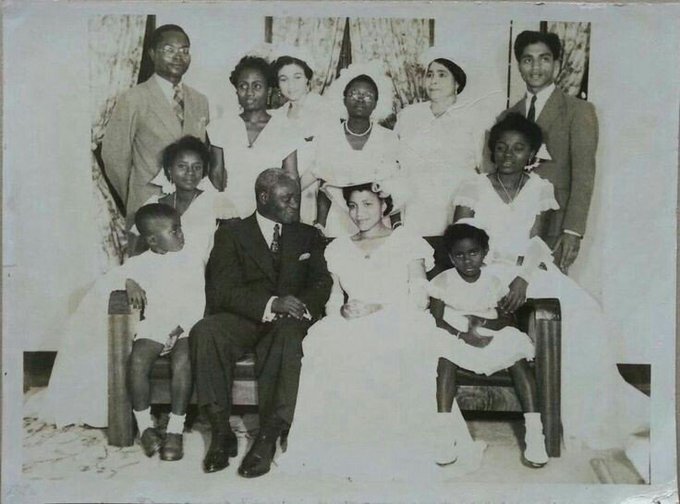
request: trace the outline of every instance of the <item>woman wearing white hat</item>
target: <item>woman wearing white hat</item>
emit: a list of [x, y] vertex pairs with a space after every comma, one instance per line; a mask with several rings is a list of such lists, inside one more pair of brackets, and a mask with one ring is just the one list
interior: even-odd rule
[[347, 236], [357, 232], [357, 227], [350, 219], [346, 203], [342, 196], [342, 188], [369, 182], [376, 182], [391, 194], [395, 202], [395, 212], [399, 211], [403, 201], [403, 191], [397, 191], [401, 174], [396, 158], [398, 141], [396, 133], [376, 123], [391, 114], [393, 88], [392, 83], [377, 62], [362, 64], [353, 64], [344, 70], [329, 90], [330, 99], [329, 103], [331, 122], [326, 123], [315, 142], [315, 153], [313, 167], [302, 179], [303, 188], [317, 180], [321, 183], [317, 201], [317, 217], [316, 224], [328, 237]]
[[451, 59], [452, 51], [441, 48], [431, 48], [422, 55], [420, 62], [425, 69], [424, 86], [430, 101], [412, 104], [399, 113], [395, 130], [399, 137], [399, 162], [408, 171], [414, 194], [404, 214], [404, 221], [412, 230], [423, 236], [442, 234], [447, 225], [452, 222], [453, 212], [450, 201], [452, 195], [461, 181], [468, 176], [473, 175], [481, 163], [484, 137], [484, 125], [479, 118], [480, 112], [475, 101], [462, 102], [458, 97], [466, 86], [467, 78], [465, 71]]

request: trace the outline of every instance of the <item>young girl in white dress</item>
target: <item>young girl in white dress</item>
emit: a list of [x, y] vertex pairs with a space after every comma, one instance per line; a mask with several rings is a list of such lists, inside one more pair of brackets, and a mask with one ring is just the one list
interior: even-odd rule
[[311, 328], [303, 343], [304, 357], [295, 415], [286, 452], [277, 460], [281, 471], [312, 476], [327, 475], [382, 481], [400, 479], [446, 478], [471, 471], [479, 466], [485, 444], [473, 442], [456, 404], [451, 413], [438, 413], [436, 406], [436, 369], [439, 356], [451, 356], [450, 345], [451, 336], [436, 329], [433, 318], [424, 311], [427, 304], [425, 268], [433, 265], [432, 249], [423, 239], [410, 234], [404, 226], [393, 230], [383, 222], [383, 216], [389, 212], [389, 201], [380, 197], [369, 184], [343, 189], [352, 220], [360, 230], [352, 236], [335, 239], [326, 249], [326, 260], [335, 284], [326, 308], [327, 316]]
[[539, 237], [547, 211], [558, 208], [551, 183], [525, 170], [542, 144], [541, 130], [536, 124], [517, 114], [510, 114], [491, 129], [488, 143], [496, 171], [487, 175], [479, 175], [461, 185], [454, 198], [454, 221], [472, 217], [481, 222], [491, 239], [488, 268], [500, 277], [510, 289], [504, 306], [509, 312], [517, 309], [528, 298], [558, 298], [561, 304], [562, 322], [562, 347], [561, 412], [564, 441], [569, 450], [585, 444], [595, 449], [626, 447], [631, 435], [649, 429], [649, 398], [625, 382], [619, 373], [614, 359], [613, 344], [599, 304], [572, 280], [560, 272], [553, 263], [550, 249]]
[[483, 265], [489, 249], [489, 237], [484, 231], [467, 222], [462, 221], [447, 228], [444, 235], [444, 245], [454, 267], [441, 273], [430, 281], [431, 310], [440, 328], [456, 337], [451, 343], [453, 362], [456, 366], [481, 374], [490, 375], [503, 369], [509, 369], [516, 390], [525, 413], [525, 449], [522, 460], [525, 465], [536, 468], [541, 467], [548, 462], [542, 423], [537, 407], [535, 378], [526, 361], [534, 358], [534, 347], [529, 336], [512, 326], [512, 318], [500, 309], [509, 288]]

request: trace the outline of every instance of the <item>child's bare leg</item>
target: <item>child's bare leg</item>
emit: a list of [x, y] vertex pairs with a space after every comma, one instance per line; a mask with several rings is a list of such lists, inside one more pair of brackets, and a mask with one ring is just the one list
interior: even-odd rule
[[545, 440], [543, 432], [543, 427], [540, 415], [538, 411], [536, 397], [536, 386], [534, 377], [525, 359], [521, 359], [514, 364], [510, 369], [514, 384], [524, 411], [525, 425], [525, 449], [523, 455], [524, 463], [531, 467], [538, 468], [544, 466], [548, 461], [548, 456], [545, 447]]
[[444, 358], [439, 358], [437, 370], [437, 391], [436, 395], [437, 401], [437, 408], [438, 412], [451, 412], [457, 386], [456, 379], [457, 366], [450, 361]]
[[524, 412], [538, 412], [536, 397], [536, 385], [534, 375], [529, 367], [528, 362], [524, 359], [519, 359], [514, 365], [509, 368], [514, 384], [515, 389], [517, 393]]
[[150, 457], [161, 447], [161, 438], [158, 432], [153, 427], [150, 411], [150, 391], [149, 377], [151, 368], [163, 349], [163, 345], [152, 340], [141, 338], [135, 341], [128, 362], [128, 388], [131, 398], [135, 417], [140, 435], [140, 442], [145, 454]]
[[141, 338], [134, 341], [133, 347], [128, 362], [128, 388], [132, 401], [133, 409], [137, 411], [146, 410], [150, 405], [150, 386], [149, 379], [151, 368], [163, 349], [163, 345], [153, 340]]
[[191, 367], [189, 349], [189, 338], [182, 338], [177, 341], [170, 355], [171, 361], [172, 376], [171, 387], [172, 413], [176, 415], [185, 415], [187, 407], [191, 397], [192, 389], [192, 384]]
[[167, 435], [160, 454], [161, 459], [167, 461], [180, 460], [183, 456], [183, 441], [182, 437], [186, 415], [186, 411], [192, 390], [191, 367], [189, 353], [189, 338], [185, 338], [177, 340], [170, 355], [172, 375], [171, 382], [171, 411], [166, 431]]

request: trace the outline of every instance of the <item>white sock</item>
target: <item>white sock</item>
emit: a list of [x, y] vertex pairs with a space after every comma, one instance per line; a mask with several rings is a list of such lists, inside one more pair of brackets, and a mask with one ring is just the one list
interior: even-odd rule
[[133, 411], [136, 421], [137, 425], [140, 435], [148, 428], [153, 427], [153, 424], [151, 414], [151, 410], [149, 406], [147, 409], [140, 411]]
[[543, 433], [543, 425], [541, 420], [541, 416], [539, 412], [529, 412], [524, 414], [525, 422], [525, 426], [527, 433], [534, 432]]
[[177, 415], [171, 412], [169, 415], [169, 419], [166, 431], [167, 433], [182, 434], [184, 429], [185, 417], [187, 415]]

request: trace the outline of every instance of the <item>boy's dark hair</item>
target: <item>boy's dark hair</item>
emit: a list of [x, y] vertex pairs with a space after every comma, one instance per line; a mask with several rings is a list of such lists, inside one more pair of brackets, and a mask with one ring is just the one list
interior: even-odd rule
[[275, 80], [272, 76], [272, 71], [270, 66], [264, 58], [253, 56], [244, 56], [238, 63], [231, 73], [229, 79], [233, 86], [237, 89], [238, 79], [241, 72], [247, 69], [254, 69], [260, 71], [265, 78], [265, 82], [269, 87], [273, 86]]
[[172, 219], [170, 220], [180, 219], [180, 216], [176, 209], [170, 206], [158, 203], [152, 203], [143, 206], [136, 211], [135, 218], [135, 224], [141, 236], [146, 237], [154, 231], [154, 222], [161, 219]]
[[444, 233], [443, 240], [445, 247], [448, 253], [456, 243], [464, 239], [470, 239], [476, 241], [483, 250], [488, 250], [489, 246], [489, 235], [483, 230], [468, 224], [462, 223], [454, 223], [447, 227]]
[[161, 165], [168, 180], [170, 180], [170, 167], [173, 165], [180, 153], [185, 152], [193, 152], [199, 155], [203, 163], [204, 168], [202, 176], [206, 176], [209, 170], [210, 158], [210, 153], [209, 149], [205, 143], [196, 137], [187, 135], [172, 143], [165, 147], [161, 153]]
[[154, 30], [151, 35], [149, 39], [148, 48], [155, 50], [162, 37], [163, 34], [167, 32], [173, 32], [171, 31], [182, 33], [187, 39], [190, 46], [190, 40], [187, 34], [180, 26], [172, 24], [167, 24], [159, 27]]
[[373, 189], [373, 184], [369, 183], [362, 184], [353, 186], [343, 187], [342, 190], [343, 197], [348, 205], [352, 193], [357, 192], [367, 191], [372, 192], [377, 195], [380, 199], [386, 203], [386, 208], [382, 215], [389, 215], [393, 208], [393, 202], [391, 196], [387, 196], [386, 198], [381, 198]]
[[294, 64], [302, 68], [304, 72], [306, 79], [309, 80], [313, 77], [313, 71], [306, 62], [298, 58], [290, 56], [281, 56], [275, 60], [275, 62], [271, 65], [273, 81], [275, 86], [278, 86], [278, 74], [281, 69], [285, 66], [290, 64]]
[[495, 146], [502, 134], [509, 131], [517, 132], [523, 135], [527, 140], [533, 152], [537, 152], [543, 142], [543, 137], [541, 129], [537, 124], [518, 113], [510, 113], [492, 127], [489, 133], [487, 145], [489, 149], [491, 161], [495, 163], [495, 158], [494, 154]]
[[362, 74], [355, 77], [348, 82], [343, 91], [343, 97], [347, 97], [348, 90], [354, 83], [361, 82], [367, 83], [373, 89], [374, 93], [375, 91], [376, 103], [379, 98], [379, 93], [377, 85], [373, 79], [369, 75]]
[[537, 31], [529, 31], [527, 30], [520, 33], [515, 40], [513, 49], [515, 57], [519, 61], [524, 50], [529, 45], [539, 43], [544, 43], [550, 50], [555, 60], [560, 60], [562, 48], [561, 42], [557, 34]]

